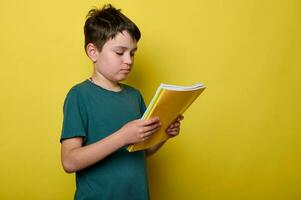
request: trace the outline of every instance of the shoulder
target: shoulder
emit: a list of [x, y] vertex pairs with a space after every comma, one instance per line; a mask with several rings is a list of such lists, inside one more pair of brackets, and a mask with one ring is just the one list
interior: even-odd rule
[[71, 88], [67, 93], [66, 97], [65, 98], [65, 104], [69, 102], [81, 102], [85, 99], [85, 95], [89, 89], [88, 90], [88, 85], [86, 81], [84, 81], [82, 82], [77, 84], [72, 87]]
[[90, 86], [88, 83], [88, 80], [85, 80], [85, 81], [78, 83], [71, 88], [69, 92], [71, 92], [78, 93], [83, 92], [91, 87]]
[[68, 92], [67, 94], [67, 98], [69, 96], [81, 96], [81, 95], [89, 90], [89, 84], [86, 82], [89, 80], [85, 80], [85, 81], [78, 83], [72, 87], [71, 88]]
[[69, 110], [73, 111], [79, 108], [82, 113], [86, 108], [88, 104], [89, 95], [86, 94], [89, 94], [89, 85], [87, 84], [87, 80], [73, 86], [66, 94], [63, 106], [64, 112], [66, 112]]

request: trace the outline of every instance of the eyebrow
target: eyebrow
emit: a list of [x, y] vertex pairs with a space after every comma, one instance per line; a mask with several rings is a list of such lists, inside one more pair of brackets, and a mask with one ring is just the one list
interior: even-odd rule
[[[115, 46], [115, 48], [120, 48], [124, 50], [127, 50], [130, 49], [124, 46]], [[137, 51], [138, 48], [136, 46], [135, 48], [130, 51]]]

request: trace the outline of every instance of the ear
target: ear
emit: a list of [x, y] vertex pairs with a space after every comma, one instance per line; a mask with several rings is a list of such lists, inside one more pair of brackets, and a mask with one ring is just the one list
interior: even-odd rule
[[92, 61], [92, 62], [96, 62], [99, 54], [99, 52], [95, 45], [91, 43], [89, 43], [86, 47], [86, 52], [88, 56]]

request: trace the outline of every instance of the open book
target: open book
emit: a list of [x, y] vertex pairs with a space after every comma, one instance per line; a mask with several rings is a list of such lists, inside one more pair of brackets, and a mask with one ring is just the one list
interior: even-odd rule
[[199, 83], [191, 86], [181, 86], [162, 84], [157, 88], [156, 92], [141, 119], [148, 119], [154, 117], [159, 117], [162, 125], [159, 131], [150, 136], [148, 139], [140, 143], [131, 145], [126, 149], [130, 152], [141, 150], [145, 149], [164, 141], [168, 139], [168, 135], [165, 131], [172, 122], [177, 119], [177, 117], [185, 112], [186, 110], [203, 91], [205, 88], [204, 84]]

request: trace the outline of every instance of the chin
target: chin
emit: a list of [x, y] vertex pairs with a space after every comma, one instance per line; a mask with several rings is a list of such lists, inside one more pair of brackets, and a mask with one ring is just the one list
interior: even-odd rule
[[118, 81], [123, 81], [127, 79], [128, 75], [123, 75], [117, 78]]

